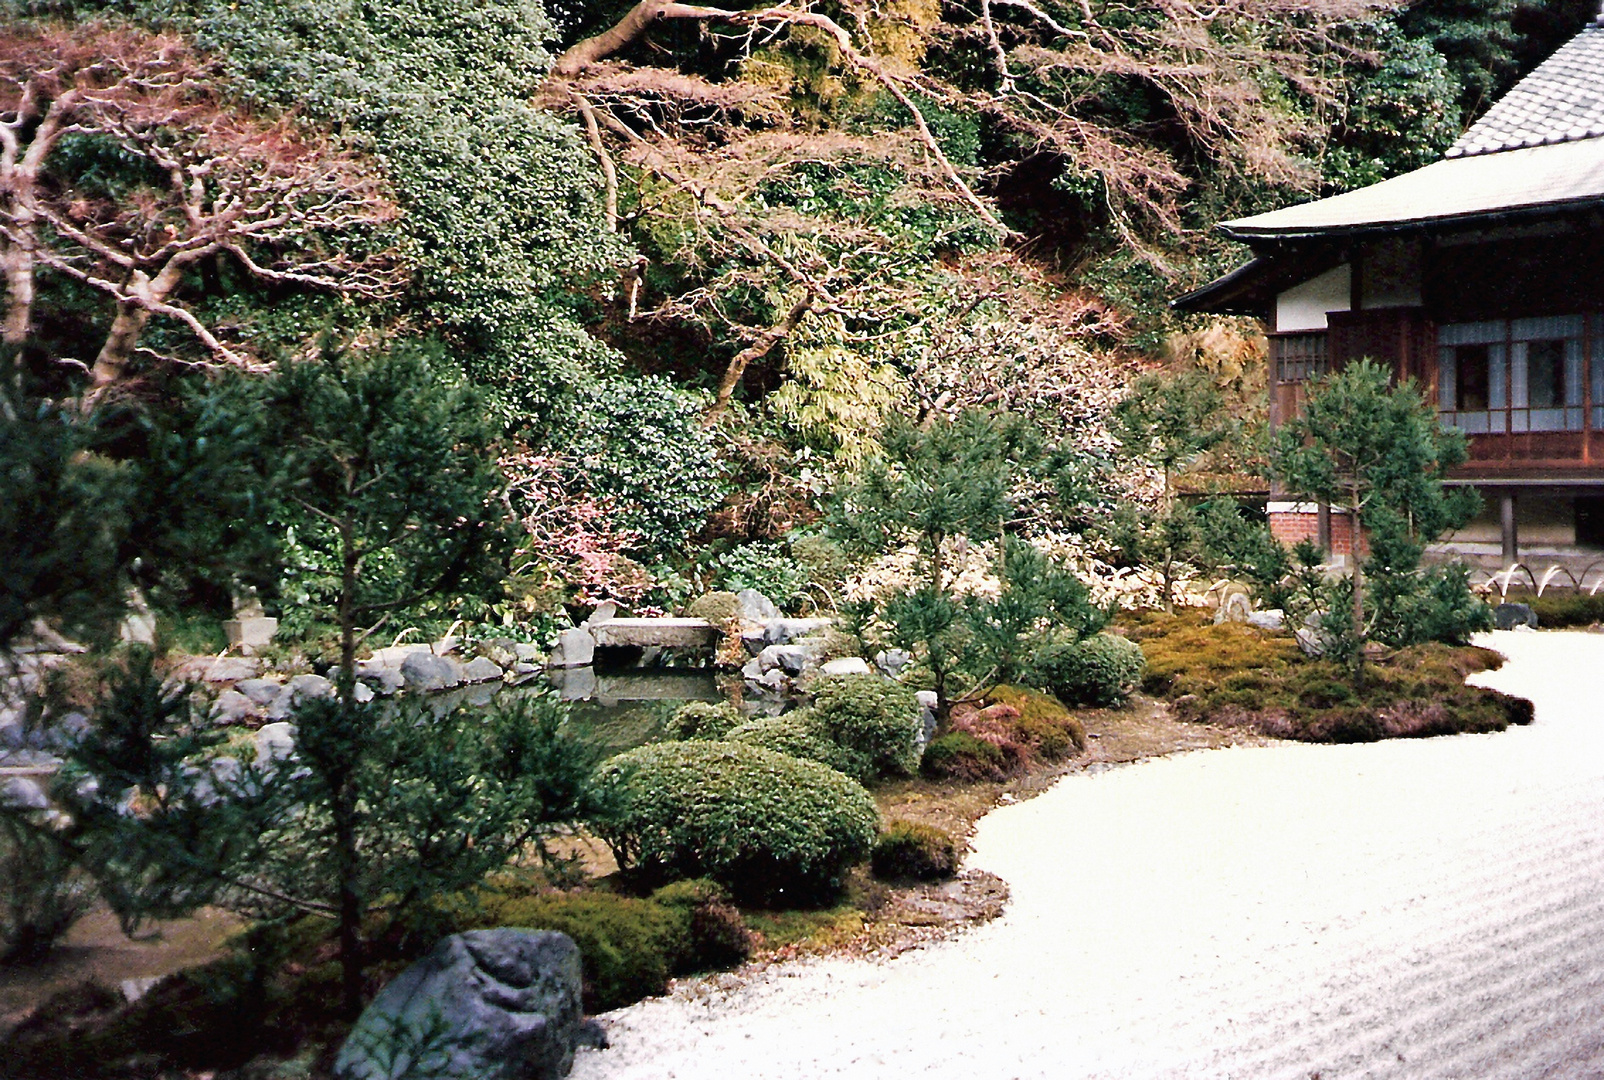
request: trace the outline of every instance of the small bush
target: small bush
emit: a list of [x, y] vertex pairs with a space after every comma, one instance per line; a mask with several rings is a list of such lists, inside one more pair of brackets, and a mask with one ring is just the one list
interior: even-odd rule
[[539, 894], [504, 898], [487, 906], [482, 925], [560, 931], [573, 939], [580, 950], [584, 980], [584, 1001], [587, 1012], [603, 1011], [666, 992], [668, 979], [684, 965], [691, 929], [690, 908], [602, 892]]
[[736, 547], [718, 556], [716, 562], [720, 585], [731, 593], [753, 588], [784, 610], [795, 610], [810, 580], [807, 571], [792, 560], [784, 545], [779, 543], [758, 542]]
[[68, 849], [50, 832], [21, 819], [17, 812], [0, 809], [0, 964], [25, 963], [36, 960], [48, 953], [91, 907], [95, 897], [92, 881], [76, 864]]
[[1122, 704], [1141, 681], [1146, 665], [1141, 646], [1115, 634], [1100, 633], [1073, 643], [1055, 643], [1042, 647], [1032, 658], [1029, 675], [1031, 683], [1049, 691], [1063, 702], [1074, 706], [1115, 707]]
[[754, 939], [739, 910], [729, 903], [727, 892], [711, 880], [698, 879], [671, 883], [651, 893], [651, 901], [689, 912], [690, 920], [686, 954], [681, 962], [686, 972], [727, 969], [744, 962], [752, 952]]
[[703, 619], [717, 626], [722, 627], [738, 617], [740, 613], [740, 605], [735, 593], [727, 591], [714, 591], [698, 596], [687, 606], [686, 613], [688, 617]]
[[615, 813], [597, 829], [612, 849], [621, 868], [646, 880], [709, 877], [729, 888], [738, 898], [763, 902], [809, 902], [834, 894], [849, 867], [864, 859], [873, 841], [878, 817], [873, 801], [860, 785], [828, 767], [759, 748], [724, 742], [647, 745], [609, 760], [599, 772], [599, 783], [617, 799]]
[[819, 763], [841, 772], [851, 767], [851, 760], [831, 739], [812, 708], [802, 708], [780, 716], [750, 720], [731, 730], [724, 738], [729, 742], [756, 747]]
[[847, 773], [862, 781], [889, 775], [911, 775], [919, 766], [919, 742], [922, 732], [921, 712], [915, 693], [890, 680], [871, 674], [820, 677], [813, 685], [814, 711], [825, 733], [844, 753]]
[[959, 863], [959, 848], [951, 835], [936, 827], [907, 821], [893, 821], [888, 825], [871, 852], [871, 865], [876, 876], [888, 880], [907, 880], [934, 881], [950, 878], [956, 873]]
[[1017, 737], [1045, 759], [1054, 760], [1086, 749], [1085, 725], [1054, 697], [1027, 689], [1000, 684], [986, 693], [985, 702], [1009, 706], [1019, 714], [1014, 724]]
[[726, 702], [717, 703], [693, 701], [685, 704], [678, 709], [667, 725], [670, 737], [681, 740], [715, 740], [724, 738], [730, 731], [742, 723], [742, 716], [738, 708]]
[[966, 781], [1005, 780], [1013, 770], [1009, 757], [1002, 747], [962, 731], [950, 731], [934, 738], [926, 747], [922, 758], [921, 769], [926, 775], [937, 778], [947, 778]]
[[1542, 596], [1512, 594], [1507, 598], [1512, 602], [1520, 602], [1530, 605], [1538, 618], [1538, 625], [1545, 628], [1585, 627], [1604, 621], [1604, 592], [1590, 595], [1577, 591], [1556, 591], [1546, 591]]

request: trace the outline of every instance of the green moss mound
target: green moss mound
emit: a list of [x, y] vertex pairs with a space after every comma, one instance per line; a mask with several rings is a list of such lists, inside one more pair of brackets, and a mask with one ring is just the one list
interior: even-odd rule
[[837, 891], [848, 869], [866, 857], [876, 834], [879, 813], [864, 787], [829, 767], [760, 748], [724, 742], [648, 745], [615, 757], [601, 767], [598, 781], [616, 800], [617, 812], [598, 828], [625, 872], [647, 881], [705, 877], [717, 881], [739, 899], [765, 903], [807, 903], [826, 899]]
[[898, 820], [890, 823], [876, 843], [871, 854], [871, 866], [876, 876], [889, 881], [937, 881], [952, 877], [958, 869], [960, 855], [957, 843], [950, 834], [939, 828], [919, 823]]
[[1008, 706], [1019, 714], [1013, 725], [1019, 739], [1031, 746], [1038, 755], [1048, 760], [1055, 760], [1085, 750], [1086, 735], [1083, 723], [1056, 697], [1025, 688], [1002, 684], [987, 691], [984, 699], [987, 703]]
[[1004, 780], [1016, 771], [1017, 763], [1001, 745], [981, 739], [964, 731], [950, 731], [933, 738], [922, 755], [921, 770], [925, 775], [935, 778], [967, 781]]
[[733, 966], [750, 954], [751, 940], [737, 911], [726, 902], [724, 891], [707, 881], [686, 881], [643, 898], [596, 891], [497, 897], [490, 900], [476, 925], [562, 931], [574, 940], [580, 951], [584, 978], [584, 1001], [587, 1012], [605, 1011], [665, 992], [670, 977]]
[[1137, 633], [1149, 665], [1142, 689], [1168, 699], [1177, 718], [1249, 728], [1268, 735], [1313, 742], [1364, 742], [1388, 738], [1496, 731], [1532, 721], [1531, 703], [1492, 690], [1464, 685], [1466, 675], [1500, 666], [1502, 657], [1488, 649], [1432, 643], [1411, 646], [1365, 666], [1360, 681], [1336, 663], [1304, 657], [1292, 637], [1238, 624], [1202, 625], [1178, 618], [1144, 621]]

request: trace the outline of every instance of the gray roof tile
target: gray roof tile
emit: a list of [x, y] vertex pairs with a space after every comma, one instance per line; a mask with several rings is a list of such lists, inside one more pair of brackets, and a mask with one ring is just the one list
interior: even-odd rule
[[1594, 22], [1520, 82], [1450, 147], [1445, 156], [1451, 158], [1478, 155], [1604, 135], [1604, 23]]

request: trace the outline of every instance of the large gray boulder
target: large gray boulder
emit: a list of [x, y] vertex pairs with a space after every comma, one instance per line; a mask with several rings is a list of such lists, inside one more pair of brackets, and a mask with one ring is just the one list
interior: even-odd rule
[[548, 666], [555, 668], [582, 667], [592, 665], [597, 641], [588, 630], [576, 628], [562, 631], [559, 635], [556, 645], [547, 660]]
[[427, 652], [415, 652], [406, 656], [401, 665], [400, 673], [409, 689], [420, 691], [432, 691], [453, 688], [461, 684], [463, 680], [462, 664], [450, 657], [440, 656]]
[[569, 1074], [578, 1045], [604, 1045], [597, 1028], [583, 1021], [579, 950], [566, 935], [555, 932], [501, 928], [449, 935], [431, 953], [387, 984], [362, 1014], [336, 1057], [334, 1074], [340, 1080], [556, 1080]]
[[1537, 628], [1538, 618], [1531, 606], [1523, 603], [1501, 603], [1494, 608], [1495, 624], [1498, 630], [1512, 630], [1524, 627]]
[[757, 590], [749, 588], [738, 592], [736, 596], [741, 617], [754, 623], [764, 623], [781, 618], [782, 612], [769, 598]]

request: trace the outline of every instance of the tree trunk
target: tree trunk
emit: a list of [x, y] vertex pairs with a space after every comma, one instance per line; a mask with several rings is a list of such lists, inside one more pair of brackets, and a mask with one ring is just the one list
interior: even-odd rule
[[6, 309], [3, 327], [0, 331], [0, 341], [8, 346], [19, 347], [26, 343], [31, 334], [31, 312], [35, 296], [34, 272], [35, 264], [33, 253], [22, 243], [7, 244], [0, 262], [3, 266], [6, 291]]
[[1361, 502], [1356, 488], [1351, 494], [1350, 527], [1350, 558], [1352, 562], [1352, 607], [1353, 631], [1358, 651], [1353, 662], [1356, 682], [1362, 680], [1364, 659], [1363, 648], [1365, 639], [1364, 630], [1364, 581], [1360, 548], [1362, 531]]
[[341, 701], [349, 703], [354, 699], [356, 632], [354, 606], [357, 566], [353, 523], [348, 515], [340, 523], [342, 565], [341, 572], [341, 588], [338, 604], [338, 616], [340, 627], [340, 666], [337, 678], [337, 691]]
[[150, 312], [135, 301], [119, 302], [115, 319], [92, 368], [92, 385], [97, 391], [120, 380], [149, 319]]
[[[362, 1011], [363, 963], [361, 938], [362, 906], [356, 887], [358, 864], [356, 845], [356, 814], [351, 787], [349, 763], [331, 793], [331, 815], [333, 820], [335, 851], [335, 869], [338, 882], [338, 931], [342, 977], [341, 1009], [346, 1019], [355, 1020]], [[339, 723], [349, 723], [348, 702], [341, 701]]]
[[736, 387], [750, 362], [765, 356], [780, 342], [789, 336], [812, 307], [814, 300], [813, 292], [809, 292], [794, 304], [780, 323], [763, 332], [758, 339], [731, 360], [721, 379], [714, 402], [704, 417], [705, 422], [712, 423], [725, 411]]
[[561, 78], [572, 78], [583, 73], [585, 69], [623, 49], [643, 34], [646, 30], [670, 4], [671, 0], [640, 0], [621, 20], [602, 33], [578, 42], [563, 53], [552, 67], [551, 75]]

